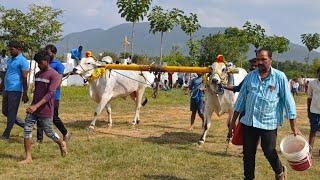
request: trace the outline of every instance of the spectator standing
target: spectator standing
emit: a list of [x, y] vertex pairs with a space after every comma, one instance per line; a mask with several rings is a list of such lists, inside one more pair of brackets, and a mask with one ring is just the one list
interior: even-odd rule
[[43, 130], [45, 131], [46, 135], [59, 145], [62, 157], [67, 154], [67, 148], [66, 144], [54, 131], [52, 127], [54, 103], [54, 95], [56, 90], [59, 86], [61, 82], [61, 76], [53, 69], [49, 65], [50, 57], [46, 51], [42, 50], [37, 53], [34, 57], [34, 59], [38, 64], [40, 70], [35, 76], [35, 89], [33, 95], [33, 100], [30, 106], [26, 110], [27, 114], [26, 121], [24, 128], [24, 139], [25, 155], [26, 155], [25, 159], [19, 163], [32, 163], [31, 149], [32, 145], [32, 130], [35, 123], [38, 123]]
[[[59, 108], [60, 104], [61, 94], [60, 83], [59, 85], [55, 92], [54, 99], [53, 119], [53, 123], [59, 130], [62, 133], [64, 142], [65, 141], [67, 141], [70, 139], [71, 135], [66, 128], [64, 124], [59, 116]], [[64, 67], [60, 60], [56, 58], [57, 50], [57, 49], [54, 45], [50, 44], [46, 46], [45, 49], [50, 58], [49, 62], [49, 66], [57, 72], [62, 76], [64, 73]], [[37, 140], [40, 144], [43, 140], [43, 129], [42, 129], [38, 127], [37, 130]]]
[[229, 128], [229, 133], [231, 132], [240, 113], [241, 112], [246, 111], [245, 115], [241, 118], [240, 122], [243, 126], [243, 151], [244, 179], [251, 180], [255, 178], [255, 159], [258, 139], [261, 138], [261, 146], [265, 156], [269, 162], [275, 174], [275, 180], [281, 180], [286, 179], [286, 168], [282, 165], [277, 153], [276, 148], [277, 128], [283, 124], [283, 110], [285, 110], [287, 118], [290, 120], [291, 129], [294, 135], [300, 134], [300, 132], [296, 126], [296, 109], [294, 100], [290, 92], [287, 79], [284, 73], [271, 67], [272, 63], [272, 52], [267, 49], [259, 49], [257, 52], [258, 69], [249, 73], [245, 79], [234, 107], [234, 113], [231, 124]]
[[79, 64], [82, 57], [82, 51], [83, 47], [81, 46], [77, 47], [79, 48], [75, 48], [71, 50], [71, 58], [75, 60], [75, 65], [78, 65]]
[[204, 127], [204, 103], [203, 96], [204, 96], [203, 92], [204, 90], [202, 84], [202, 74], [197, 74], [199, 75], [191, 80], [189, 88], [191, 96], [190, 99], [190, 105], [191, 117], [190, 128], [188, 129], [192, 130], [193, 128], [194, 123], [197, 111], [198, 113], [198, 114], [202, 120], [202, 127]]
[[14, 123], [23, 128], [24, 126], [24, 122], [17, 118], [17, 114], [20, 103], [21, 97], [22, 95], [22, 101], [26, 104], [29, 100], [27, 93], [28, 89], [27, 82], [27, 77], [29, 70], [29, 64], [27, 60], [22, 53], [22, 46], [20, 42], [14, 41], [9, 41], [8, 48], [10, 52], [11, 57], [7, 60], [7, 71], [5, 75], [4, 82], [4, 86], [5, 86], [3, 94], [2, 108], [2, 112], [7, 118], [7, 125], [2, 135], [2, 140], [8, 140], [10, 136], [11, 131], [13, 127]]
[[7, 63], [8, 57], [6, 55], [6, 51], [4, 48], [1, 52], [0, 57], [0, 82], [1, 80], [0, 85], [0, 93], [2, 93], [4, 84], [4, 79], [7, 68]]
[[[318, 68], [317, 71], [317, 79], [309, 82], [308, 92], [307, 107], [309, 120], [310, 124], [309, 143], [311, 147], [310, 151], [311, 151], [314, 144], [315, 139], [317, 131], [319, 131], [320, 129], [320, 68]], [[320, 155], [320, 151], [319, 149], [319, 153]]]

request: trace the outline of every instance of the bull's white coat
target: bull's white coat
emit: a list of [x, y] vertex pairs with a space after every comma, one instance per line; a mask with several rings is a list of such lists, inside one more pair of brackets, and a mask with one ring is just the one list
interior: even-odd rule
[[[89, 128], [94, 129], [97, 117], [101, 113], [104, 108], [106, 108], [108, 114], [109, 126], [112, 126], [112, 122], [110, 101], [116, 98], [121, 97], [126, 97], [130, 95], [135, 102], [135, 115], [132, 121], [134, 125], [138, 123], [140, 119], [140, 111], [142, 100], [143, 95], [146, 87], [151, 86], [154, 80], [154, 78], [152, 74], [148, 72], [131, 71], [123, 70], [106, 70], [106, 73], [98, 79], [89, 81], [89, 93], [91, 98], [98, 104], [95, 111], [94, 116]], [[100, 64], [96, 62], [91, 58], [83, 58], [78, 66], [75, 67], [74, 72], [80, 75], [85, 79], [87, 79], [91, 76], [94, 71]]]
[[[224, 63], [219, 63], [215, 62], [212, 66], [212, 74], [209, 78], [207, 89], [205, 104], [205, 109], [204, 114], [205, 120], [205, 124], [203, 133], [199, 143], [202, 144], [205, 142], [206, 136], [211, 125], [211, 118], [214, 111], [218, 116], [220, 116], [225, 113], [228, 113], [228, 123], [230, 122], [233, 114], [233, 106], [237, 98], [238, 94], [228, 90], [224, 90], [224, 94], [218, 94], [218, 87], [217, 85], [223, 83], [221, 82], [227, 78], [227, 73], [228, 69]], [[234, 74], [233, 73], [234, 79], [234, 85], [236, 86], [240, 84], [248, 73], [242, 68], [237, 68], [239, 72]]]

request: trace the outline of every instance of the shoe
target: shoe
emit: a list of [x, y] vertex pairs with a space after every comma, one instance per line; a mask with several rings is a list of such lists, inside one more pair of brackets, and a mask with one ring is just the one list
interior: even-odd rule
[[68, 131], [67, 133], [64, 137], [63, 135], [63, 141], [68, 142], [70, 140], [71, 136], [71, 135]]

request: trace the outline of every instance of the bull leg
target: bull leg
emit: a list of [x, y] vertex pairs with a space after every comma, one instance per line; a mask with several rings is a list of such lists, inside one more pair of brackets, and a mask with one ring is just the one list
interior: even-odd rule
[[103, 109], [108, 103], [111, 98], [111, 96], [107, 97], [103, 97], [100, 99], [102, 99], [100, 103], [97, 105], [96, 110], [94, 114], [94, 117], [91, 123], [90, 124], [89, 129], [94, 130], [96, 121], [98, 116], [99, 115], [100, 115]]
[[140, 110], [142, 105], [141, 102], [142, 104], [142, 99], [145, 89], [145, 87], [143, 87], [137, 91], [137, 95], [135, 101], [136, 103], [135, 116], [132, 122], [133, 125], [138, 124], [139, 124], [140, 120]]
[[211, 125], [211, 117], [214, 110], [213, 110], [212, 106], [210, 106], [206, 104], [205, 109], [205, 113], [204, 117], [205, 119], [204, 124], [204, 128], [203, 133], [198, 143], [200, 145], [204, 144], [204, 143], [206, 139], [206, 137]]
[[111, 110], [111, 106], [109, 102], [106, 106], [107, 113], [108, 117], [108, 126], [111, 127], [112, 127], [112, 123]]

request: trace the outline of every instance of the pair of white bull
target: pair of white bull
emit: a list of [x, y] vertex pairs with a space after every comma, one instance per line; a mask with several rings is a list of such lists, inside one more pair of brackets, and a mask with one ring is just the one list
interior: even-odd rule
[[[90, 79], [89, 84], [90, 87], [89, 92], [92, 99], [98, 104], [95, 111], [93, 120], [88, 128], [94, 129], [97, 117], [101, 113], [104, 108], [106, 108], [108, 115], [109, 126], [112, 126], [112, 122], [110, 101], [116, 98], [131, 96], [135, 103], [135, 115], [132, 121], [133, 126], [134, 125], [140, 122], [140, 109], [142, 105], [142, 99], [146, 87], [151, 87], [154, 80], [154, 75], [149, 72], [130, 71], [122, 70], [107, 70], [96, 79], [92, 79], [92, 75], [96, 73], [96, 69], [101, 65], [92, 58], [83, 58], [78, 66], [74, 68], [73, 72], [80, 75], [85, 79]], [[213, 111], [219, 116], [226, 112], [229, 114], [228, 123], [231, 119], [233, 111], [233, 105], [236, 99], [237, 95], [230, 91], [224, 91], [224, 93], [219, 93], [219, 84], [227, 82], [228, 70], [225, 64], [216, 62], [212, 64], [212, 72], [209, 80], [208, 91], [205, 104], [205, 126], [203, 134], [200, 140], [200, 143], [204, 143], [206, 136], [211, 124], [211, 118]], [[234, 74], [235, 85], [239, 84], [247, 74], [244, 69], [238, 68], [238, 73]]]

